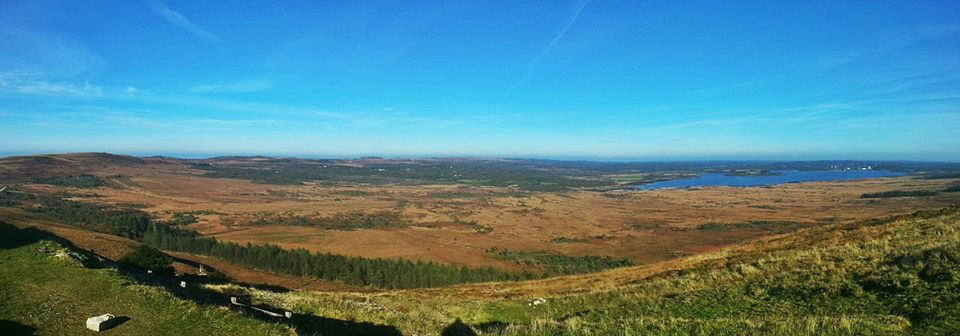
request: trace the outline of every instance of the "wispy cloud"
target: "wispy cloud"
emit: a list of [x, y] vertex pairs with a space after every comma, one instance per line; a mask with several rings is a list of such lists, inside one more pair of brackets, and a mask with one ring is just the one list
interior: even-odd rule
[[844, 50], [824, 55], [820, 59], [820, 65], [826, 67], [835, 67], [844, 65], [858, 60], [865, 57], [881, 55], [885, 55], [892, 51], [909, 47], [920, 42], [927, 40], [955, 36], [960, 33], [960, 24], [941, 24], [937, 25], [926, 25], [918, 26], [907, 29], [898, 29], [886, 31], [879, 34], [873, 42], [866, 45], [859, 49]]
[[53, 78], [64, 78], [96, 75], [109, 65], [106, 59], [83, 43], [67, 35], [61, 34], [54, 34], [11, 26], [4, 22], [0, 22], [0, 40], [2, 44], [0, 48], [0, 70], [7, 74], [15, 72], [21, 74], [41, 75]]
[[271, 89], [274, 85], [268, 81], [255, 79], [257, 80], [244, 80], [227, 83], [220, 83], [197, 85], [191, 88], [190, 91], [194, 93], [245, 93], [261, 91]]
[[582, 0], [573, 6], [571, 15], [567, 17], [565, 22], [559, 31], [541, 53], [536, 57], [525, 75], [518, 81], [511, 86], [509, 90], [511, 91], [518, 87], [528, 80], [534, 73], [536, 69], [545, 57], [551, 52], [553, 48], [565, 35], [570, 28], [578, 19], [582, 10], [593, 0]]
[[177, 26], [196, 36], [212, 42], [223, 42], [222, 38], [194, 24], [183, 15], [171, 9], [159, 0], [146, 0], [146, 2], [156, 14]]
[[89, 127], [104, 129], [116, 128], [129, 129], [161, 129], [174, 132], [192, 133], [201, 132], [234, 131], [270, 126], [283, 125], [285, 122], [272, 119], [246, 119], [202, 118], [183, 118], [166, 116], [163, 112], [147, 110], [121, 110], [93, 107], [72, 109], [68, 114], [59, 114], [60, 118], [39, 119], [43, 126], [52, 127], [70, 127], [73, 123], [60, 123], [62, 117], [68, 117], [75, 120], [82, 120], [82, 124]]
[[60, 95], [66, 95], [74, 97], [87, 98], [101, 96], [103, 93], [102, 87], [85, 83], [81, 86], [65, 83], [54, 83], [41, 81], [35, 83], [17, 86], [16, 91], [20, 93], [35, 94]]
[[86, 82], [81, 85], [66, 82], [50, 81], [43, 79], [41, 75], [33, 73], [17, 72], [2, 72], [0, 75], [0, 94], [5, 93], [36, 95], [61, 96], [75, 98], [91, 98], [103, 96], [103, 88]]

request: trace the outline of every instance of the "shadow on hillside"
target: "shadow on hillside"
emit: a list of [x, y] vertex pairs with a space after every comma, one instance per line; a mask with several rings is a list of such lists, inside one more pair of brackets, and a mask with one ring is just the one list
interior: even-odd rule
[[5, 320], [0, 320], [0, 335], [20, 336], [35, 335], [37, 331], [37, 329], [31, 326], [25, 325], [15, 321]]
[[[4, 222], [0, 222], [0, 249], [12, 249], [23, 246], [32, 244], [44, 239], [52, 239], [51, 235], [43, 231], [33, 228], [20, 228]], [[53, 239], [58, 241], [61, 239]]]
[[[254, 284], [231, 279], [228, 281], [223, 281], [242, 286], [279, 293], [285, 293], [292, 290], [289, 288], [280, 286], [264, 284]], [[197, 275], [180, 275], [178, 279], [187, 281], [192, 283], [196, 282], [211, 283], [216, 283], [210, 281], [208, 277]], [[177, 257], [172, 255], [168, 255], [176, 262], [191, 266], [192, 267], [199, 268], [202, 263]], [[206, 264], [203, 264], [204, 270], [209, 273], [218, 271], [216, 268]]]
[[82, 254], [88, 258], [81, 260], [85, 267], [92, 268], [98, 268], [103, 266], [103, 263], [99, 262], [101, 258], [89, 258], [96, 255], [85, 250], [79, 248], [70, 241], [55, 235], [49, 232], [32, 227], [21, 228], [4, 222], [0, 221], [0, 249], [13, 249], [24, 246], [34, 244], [43, 240], [55, 242], [66, 248]]
[[478, 336], [477, 331], [484, 335], [489, 334], [502, 334], [510, 324], [498, 321], [493, 321], [476, 324], [472, 326], [465, 323], [458, 318], [453, 322], [442, 330], [440, 336]]
[[440, 336], [477, 336], [476, 332], [468, 325], [457, 318], [455, 321], [443, 329]]
[[[91, 252], [80, 249], [68, 241], [49, 232], [33, 228], [20, 228], [0, 221], [0, 249], [11, 249], [36, 243], [42, 240], [58, 241], [63, 246], [100, 260], [95, 266], [103, 266], [114, 267], [121, 276], [142, 284], [161, 287], [178, 298], [191, 301], [203, 306], [228, 307], [251, 317], [270, 323], [283, 323], [297, 330], [297, 334], [312, 335], [327, 335], [332, 336], [345, 335], [372, 336], [376, 335], [393, 336], [402, 336], [401, 332], [393, 326], [342, 320], [311, 315], [294, 314], [289, 318], [284, 316], [285, 310], [265, 305], [250, 305], [250, 297], [241, 292], [225, 293], [204, 288], [200, 285], [207, 282], [207, 278], [200, 276], [184, 276], [178, 277], [167, 275], [149, 274], [144, 270], [134, 267], [109, 261]], [[32, 335], [37, 332], [35, 328], [12, 321], [0, 320], [0, 335]], [[131, 319], [127, 316], [119, 316], [117, 326]], [[231, 305], [231, 297], [236, 297], [240, 305]], [[268, 286], [271, 291], [289, 291], [282, 288], [278, 289]], [[186, 287], [181, 287], [181, 282], [186, 282]]]
[[382, 325], [365, 322], [358, 322], [327, 318], [310, 315], [295, 315], [291, 320], [291, 325], [297, 329], [298, 334], [314, 335], [315, 334], [337, 336], [346, 336], [350, 335], [365, 336], [402, 336], [402, 334], [397, 328], [387, 325]]
[[[249, 296], [242, 292], [223, 292], [206, 289], [202, 287], [204, 277], [174, 277], [148, 274], [141, 270], [127, 266], [119, 265], [118, 272], [141, 283], [162, 287], [167, 291], [179, 298], [191, 301], [203, 306], [223, 306], [268, 323], [279, 323], [288, 325], [302, 335], [326, 335], [333, 336], [346, 335], [371, 336], [377, 335], [394, 336], [402, 336], [401, 332], [393, 326], [362, 322], [349, 321], [323, 317], [293, 313], [291, 318], [284, 317], [285, 309], [261, 304], [253, 305]], [[231, 297], [235, 297], [240, 305], [231, 304]], [[181, 281], [186, 281], [187, 287], [181, 287]]]
[[497, 321], [491, 321], [483, 323], [474, 325], [473, 328], [485, 334], [495, 334], [504, 332], [509, 325], [508, 323]]

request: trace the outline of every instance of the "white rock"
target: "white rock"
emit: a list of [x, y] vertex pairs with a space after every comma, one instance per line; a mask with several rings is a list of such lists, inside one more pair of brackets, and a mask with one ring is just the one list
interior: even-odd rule
[[86, 327], [91, 330], [99, 332], [113, 327], [116, 321], [115, 316], [111, 314], [106, 314], [98, 316], [91, 317], [86, 320]]

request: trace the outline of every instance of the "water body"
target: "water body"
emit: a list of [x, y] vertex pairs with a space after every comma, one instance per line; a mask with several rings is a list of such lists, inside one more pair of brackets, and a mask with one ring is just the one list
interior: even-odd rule
[[885, 177], [905, 176], [906, 173], [877, 170], [825, 170], [813, 171], [779, 170], [772, 172], [778, 175], [754, 176], [728, 176], [722, 173], [712, 173], [704, 174], [694, 178], [678, 179], [647, 184], [637, 186], [636, 189], [647, 190], [669, 188], [686, 188], [708, 186], [730, 186], [739, 187], [762, 186], [790, 183], [818, 181], [852, 180]]

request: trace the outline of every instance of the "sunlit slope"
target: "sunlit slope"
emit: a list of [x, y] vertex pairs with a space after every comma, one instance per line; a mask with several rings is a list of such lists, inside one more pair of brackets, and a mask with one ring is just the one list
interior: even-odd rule
[[[884, 220], [833, 225], [804, 230], [795, 234], [766, 239], [716, 253], [643, 267], [624, 268], [595, 274], [526, 282], [482, 284], [381, 294], [285, 293], [253, 292], [260, 300], [319, 315], [395, 326], [405, 334], [428, 334], [437, 332], [459, 317], [481, 334], [514, 335], [698, 334], [845, 335], [921, 334], [954, 334], [960, 331], [960, 214], [956, 208]], [[547, 302], [533, 306], [530, 301], [543, 297]]]
[[230, 311], [225, 308], [203, 307], [176, 297], [160, 288], [132, 284], [111, 270], [85, 268], [75, 254], [58, 243], [46, 240], [47, 236], [35, 234], [0, 223], [0, 296], [0, 335], [80, 335], [94, 333], [85, 329], [85, 318], [106, 313], [111, 313], [127, 321], [104, 333], [116, 335], [289, 335], [293, 334], [285, 326], [261, 322]]

